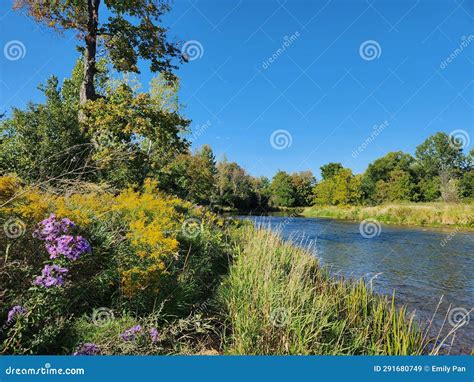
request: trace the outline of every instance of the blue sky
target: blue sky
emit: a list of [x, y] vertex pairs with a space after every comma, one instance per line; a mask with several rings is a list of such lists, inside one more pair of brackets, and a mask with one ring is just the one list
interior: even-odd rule
[[[337, 160], [360, 174], [371, 161], [391, 151], [402, 150], [413, 153], [417, 144], [435, 132], [461, 130], [473, 137], [474, 2], [458, 0], [405, 1], [327, 0], [315, 1], [285, 0], [176, 0], [165, 22], [174, 38], [198, 49], [188, 51], [192, 60], [177, 71], [182, 81], [181, 97], [186, 116], [193, 120], [193, 148], [209, 142], [220, 159], [225, 153], [228, 159], [240, 163], [252, 174], [271, 176], [280, 168], [289, 172], [310, 169], [318, 176], [320, 165]], [[69, 33], [62, 36], [38, 26], [31, 20], [10, 10], [8, 2], [3, 1], [0, 12], [0, 107], [2, 112], [31, 101], [41, 101], [42, 97], [36, 86], [53, 73], [62, 79], [68, 76], [77, 56], [74, 37]], [[11, 41], [20, 41], [24, 48], [18, 59], [8, 59], [6, 49]], [[140, 79], [147, 84], [152, 77], [144, 62]], [[379, 126], [387, 120], [387, 125], [377, 129], [378, 134], [374, 135], [374, 125]], [[371, 142], [353, 154], [369, 137]]]

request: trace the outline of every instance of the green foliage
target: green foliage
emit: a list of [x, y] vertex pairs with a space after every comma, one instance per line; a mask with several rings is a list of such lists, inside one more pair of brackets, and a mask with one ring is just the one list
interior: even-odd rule
[[373, 203], [380, 203], [401, 195], [408, 198], [402, 200], [408, 200], [413, 194], [413, 190], [409, 189], [402, 192], [398, 191], [398, 195], [389, 196], [386, 192], [392, 186], [385, 186], [385, 183], [396, 183], [397, 181], [392, 178], [392, 172], [397, 171], [395, 174], [400, 174], [400, 170], [406, 176], [407, 174], [410, 180], [403, 180], [408, 184], [415, 183], [417, 178], [416, 169], [414, 163], [414, 158], [410, 155], [399, 151], [397, 152], [391, 152], [369, 164], [367, 169], [363, 176], [362, 187], [365, 199]]
[[77, 89], [74, 79], [65, 81], [62, 88], [58, 88], [58, 79], [53, 76], [39, 89], [44, 93], [46, 100], [44, 104], [36, 104], [30, 103], [25, 110], [14, 109], [11, 117], [3, 121], [0, 126], [0, 173], [15, 172], [24, 179], [36, 181], [43, 181], [53, 178], [77, 178], [78, 173], [85, 163], [88, 153], [87, 139], [82, 135], [77, 122]]
[[29, 104], [25, 110], [14, 109], [11, 117], [2, 121], [0, 125], [0, 173], [17, 173], [25, 181], [48, 183], [58, 189], [62, 183], [69, 187], [72, 181], [106, 182], [121, 189], [129, 184], [142, 184], [145, 178], [152, 176], [158, 177], [165, 167], [178, 155], [186, 152], [188, 144], [183, 137], [191, 122], [181, 115], [182, 109], [178, 102], [179, 80], [171, 84], [161, 76], [153, 80], [148, 93], [139, 93], [131, 80], [110, 81], [105, 68], [105, 62], [101, 62], [101, 71], [96, 76], [96, 86], [103, 93], [102, 97], [83, 106], [83, 121], [87, 127], [79, 123], [77, 112], [79, 108], [79, 90], [82, 74], [79, 62], [74, 69], [71, 79], [66, 79], [60, 89], [56, 76], [51, 77], [41, 89], [47, 98], [44, 104]]
[[473, 198], [474, 196], [474, 170], [471, 169], [470, 171], [466, 171], [463, 175], [462, 179], [460, 180], [459, 187], [459, 196], [463, 198]]
[[416, 148], [416, 158], [420, 165], [423, 175], [427, 176], [430, 178], [437, 176], [439, 176], [442, 171], [448, 172], [450, 176], [457, 176], [466, 168], [466, 158], [463, 154], [462, 147], [451, 141], [450, 137], [446, 133], [439, 132], [428, 138]]
[[244, 169], [234, 162], [229, 162], [225, 159], [217, 164], [217, 188], [216, 203], [220, 205], [243, 210], [252, 208], [256, 206], [256, 200], [253, 185], [252, 177], [248, 175]]
[[40, 2], [33, 0], [15, 0], [14, 9], [25, 10], [34, 20], [58, 31], [71, 29], [76, 31], [78, 36], [85, 46], [89, 43], [86, 37], [102, 39], [105, 48], [112, 63], [118, 71], [139, 73], [138, 60], [142, 59], [150, 61], [150, 71], [167, 73], [168, 77], [175, 67], [172, 63], [173, 57], [180, 57], [180, 51], [176, 45], [167, 41], [167, 29], [159, 25], [162, 17], [170, 8], [167, 1], [158, 0], [129, 1], [117, 0], [108, 0], [104, 2], [103, 16], [100, 7], [100, 1], [94, 0], [89, 2], [85, 1], [66, 0], [59, 2], [55, 0], [44, 0]]
[[270, 186], [270, 204], [277, 207], [298, 207], [310, 205], [313, 199], [312, 190], [315, 183], [315, 179], [311, 171], [301, 171], [303, 172], [289, 174], [283, 171], [278, 171], [272, 179]]
[[291, 174], [291, 180], [295, 197], [295, 201], [294, 205], [299, 207], [303, 206], [307, 206], [312, 203], [313, 199], [312, 191], [316, 181], [311, 171], [303, 171]]
[[276, 206], [291, 207], [295, 206], [296, 202], [296, 195], [295, 190], [293, 184], [293, 180], [291, 176], [287, 173], [283, 171], [278, 171], [273, 178], [271, 184], [272, 197], [271, 198], [271, 203]]
[[328, 180], [337, 174], [339, 171], [343, 169], [342, 163], [338, 163], [332, 162], [327, 164], [320, 167], [322, 179], [324, 180]]
[[[163, 81], [152, 81], [150, 91], [146, 93], [138, 93], [128, 81], [121, 81], [116, 84], [110, 84], [106, 89], [105, 97], [92, 101], [88, 101], [84, 107], [84, 124], [88, 126], [87, 135], [94, 144], [94, 152], [92, 159], [105, 180], [119, 187], [124, 187], [132, 183], [141, 184], [145, 178], [151, 175], [158, 175], [164, 166], [180, 153], [185, 152], [188, 143], [181, 137], [187, 130], [190, 121], [181, 116], [179, 107], [171, 107], [168, 102], [171, 97], [175, 96], [179, 88], [174, 85], [170, 87]], [[166, 98], [160, 98], [165, 94]]]
[[216, 192], [216, 183], [217, 169], [214, 155], [209, 145], [205, 145], [198, 151], [194, 155], [190, 153], [179, 155], [159, 173], [159, 187], [184, 199], [200, 205], [210, 205]]
[[378, 180], [375, 186], [375, 191], [373, 199], [375, 201], [379, 204], [386, 202], [401, 201], [413, 200], [415, 186], [409, 173], [400, 169], [395, 169], [390, 172], [388, 181]]
[[353, 204], [358, 204], [361, 199], [362, 193], [361, 189], [362, 179], [360, 175], [353, 176], [351, 169], [344, 168], [338, 170], [336, 174], [333, 176], [316, 184], [313, 190], [314, 196], [314, 200], [316, 204], [342, 205]]

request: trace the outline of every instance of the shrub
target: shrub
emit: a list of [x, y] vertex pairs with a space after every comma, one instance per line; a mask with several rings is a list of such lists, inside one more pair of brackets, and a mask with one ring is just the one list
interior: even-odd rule
[[[101, 307], [143, 315], [151, 313], [163, 304], [163, 314], [184, 318], [203, 303], [210, 312], [210, 297], [219, 283], [220, 276], [227, 271], [229, 247], [226, 233], [221, 229], [225, 222], [204, 209], [197, 208], [186, 202], [166, 196], [157, 191], [155, 182], [147, 181], [140, 190], [130, 188], [117, 195], [98, 189], [82, 194], [56, 195], [30, 187], [20, 187], [13, 193], [13, 179], [0, 177], [0, 194], [9, 196], [8, 203], [0, 209], [1, 222], [13, 217], [26, 226], [26, 232], [17, 239], [1, 236], [0, 241], [7, 249], [6, 260], [0, 270], [0, 283], [6, 290], [0, 297], [3, 306], [25, 305], [28, 313], [2, 334], [4, 351], [14, 353], [60, 353], [71, 350], [72, 342], [65, 338], [76, 338], [73, 318], [91, 314], [94, 309]], [[38, 221], [55, 212], [56, 217], [48, 219], [40, 228], [55, 226], [52, 222], [66, 217], [75, 223], [74, 233], [61, 232], [54, 238], [40, 230], [33, 239], [33, 233]], [[84, 238], [90, 243], [91, 251], [79, 257], [74, 250], [82, 247]], [[186, 225], [189, 221], [197, 225], [196, 233]], [[7, 311], [1, 310], [0, 319], [7, 319]], [[79, 352], [93, 349], [87, 346]], [[37, 286], [31, 285], [37, 277]], [[71, 248], [64, 252], [65, 245]], [[58, 268], [52, 268], [52, 261]], [[58, 247], [62, 255], [57, 255]]]

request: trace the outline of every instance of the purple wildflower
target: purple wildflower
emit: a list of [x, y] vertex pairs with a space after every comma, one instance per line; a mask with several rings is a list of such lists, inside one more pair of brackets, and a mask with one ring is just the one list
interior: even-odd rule
[[51, 244], [51, 247], [46, 246], [51, 258], [55, 258], [60, 254], [64, 255], [67, 259], [72, 260], [76, 260], [83, 254], [90, 251], [91, 247], [87, 240], [80, 236], [63, 235], [56, 239], [55, 244]]
[[26, 313], [26, 309], [23, 307], [19, 305], [17, 305], [13, 307], [12, 308], [8, 313], [7, 323], [11, 323], [18, 315], [23, 315]]
[[121, 334], [121, 338], [125, 341], [131, 341], [135, 340], [137, 333], [139, 333], [142, 331], [142, 327], [140, 325], [136, 325], [126, 330]]
[[38, 228], [34, 231], [33, 236], [38, 238], [42, 240], [50, 241], [54, 241], [58, 236], [62, 234], [68, 233], [76, 226], [70, 219], [66, 218], [59, 220], [55, 214], [51, 214], [47, 219], [45, 219], [38, 224]]
[[55, 264], [51, 265], [45, 265], [42, 271], [41, 276], [37, 276], [34, 282], [34, 285], [42, 286], [46, 288], [49, 288], [53, 286], [61, 286], [64, 284], [64, 280], [63, 276], [68, 272], [68, 269], [59, 266]]
[[149, 330], [149, 334], [152, 342], [154, 343], [159, 341], [160, 340], [158, 330], [156, 328], [152, 328], [150, 329]]
[[92, 343], [85, 343], [79, 345], [73, 355], [77, 356], [78, 355], [96, 355], [100, 354], [100, 349], [96, 344]]

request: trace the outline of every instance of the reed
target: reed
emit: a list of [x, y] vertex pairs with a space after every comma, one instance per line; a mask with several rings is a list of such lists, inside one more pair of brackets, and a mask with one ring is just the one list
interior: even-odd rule
[[354, 283], [330, 277], [313, 256], [306, 250], [284, 241], [276, 234], [266, 230], [247, 227], [240, 230], [235, 260], [225, 281], [220, 288], [218, 298], [226, 308], [231, 334], [226, 346], [226, 352], [232, 354], [309, 354], [332, 355], [411, 355], [425, 353], [428, 340], [417, 326], [412, 316], [408, 317], [405, 308], [396, 309], [394, 300], [374, 294], [362, 281]]

